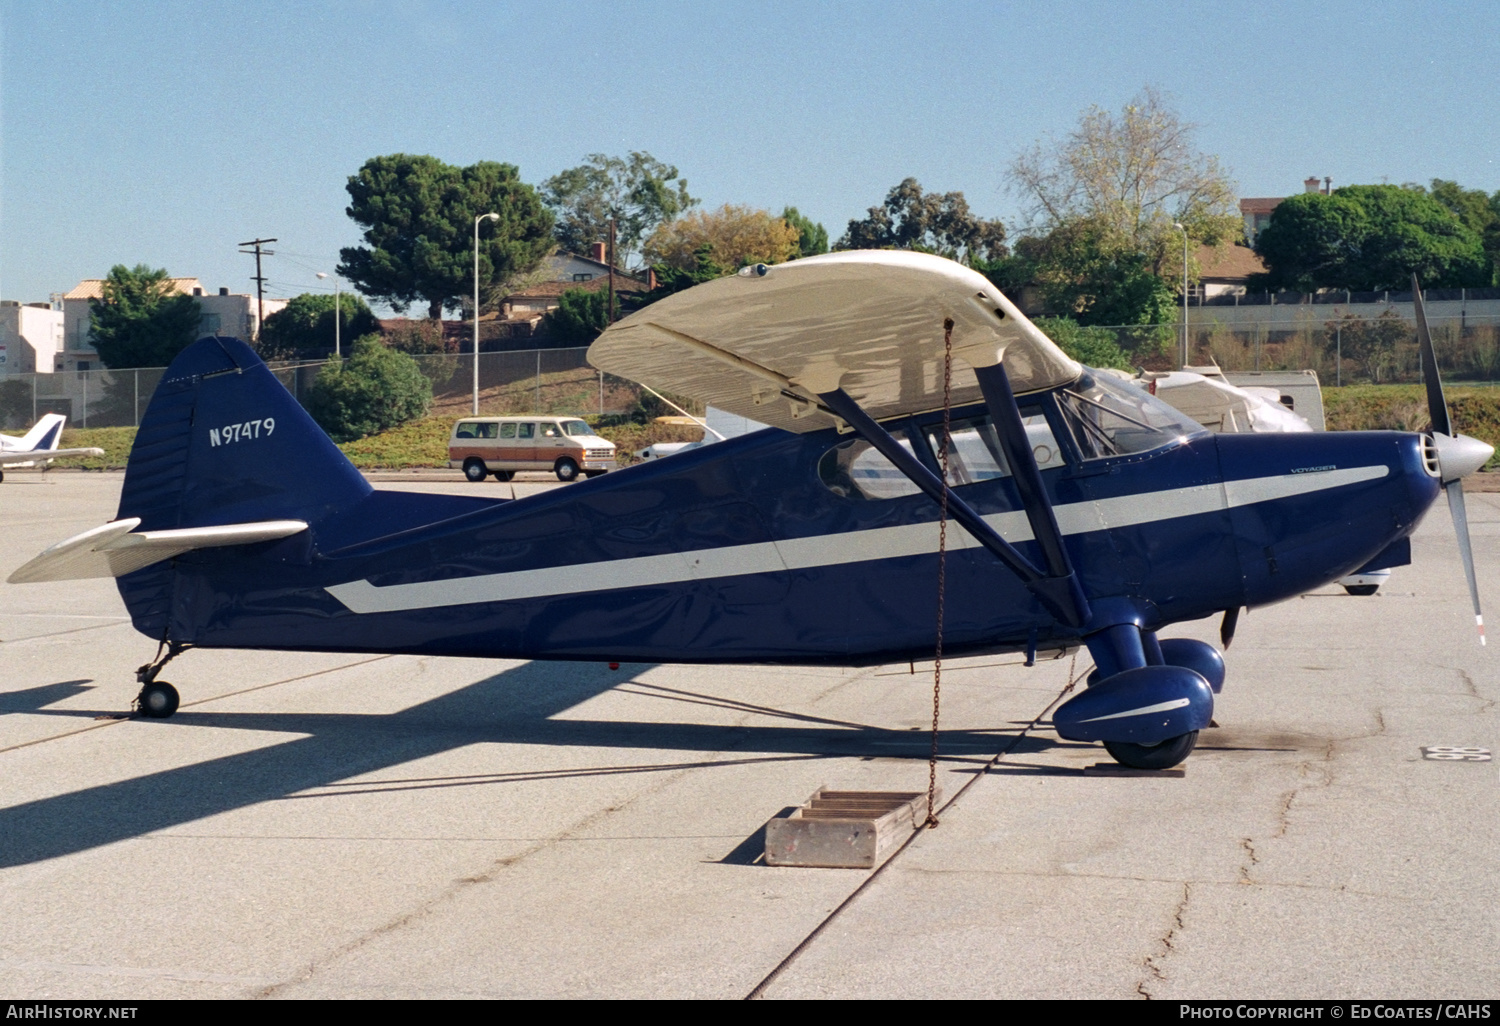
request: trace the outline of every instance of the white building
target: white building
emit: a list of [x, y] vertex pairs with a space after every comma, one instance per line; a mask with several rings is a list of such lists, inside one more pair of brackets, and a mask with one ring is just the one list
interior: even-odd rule
[[[175, 292], [194, 296], [200, 304], [201, 316], [198, 331], [199, 335], [223, 335], [251, 342], [259, 334], [259, 318], [256, 296], [246, 294], [231, 294], [228, 288], [221, 287], [216, 295], [208, 295], [197, 278], [170, 278]], [[91, 314], [89, 300], [102, 298], [103, 279], [86, 279], [62, 297], [64, 346], [55, 359], [54, 370], [88, 370], [102, 367], [90, 339]], [[268, 317], [286, 307], [287, 300], [266, 298], [264, 302], [264, 314]]]
[[47, 303], [21, 304], [15, 301], [0, 301], [0, 378], [15, 374], [50, 373], [54, 367], [54, 361], [63, 348], [64, 328], [64, 314]]

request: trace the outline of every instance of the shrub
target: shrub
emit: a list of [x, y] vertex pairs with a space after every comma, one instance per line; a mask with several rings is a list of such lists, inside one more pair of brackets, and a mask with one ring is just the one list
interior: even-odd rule
[[569, 346], [589, 346], [608, 325], [608, 296], [606, 292], [597, 290], [567, 289], [559, 296], [559, 308], [547, 313], [543, 319], [543, 329], [552, 337]]
[[0, 426], [11, 429], [29, 425], [32, 419], [34, 402], [32, 393], [33, 387], [31, 383], [15, 378], [0, 381]]
[[1088, 366], [1102, 368], [1130, 369], [1131, 365], [1126, 353], [1119, 347], [1117, 331], [1109, 328], [1094, 326], [1082, 326], [1070, 318], [1052, 317], [1040, 317], [1035, 320], [1035, 325], [1071, 357]]
[[333, 362], [324, 367], [304, 400], [308, 412], [336, 443], [352, 441], [425, 416], [432, 401], [432, 386], [412, 357], [387, 348], [377, 335], [368, 335], [355, 340], [350, 358], [343, 364]]
[[384, 331], [384, 342], [388, 347], [397, 351], [415, 355], [440, 354], [459, 351], [459, 339], [446, 336], [441, 321], [425, 319], [400, 322], [391, 325]]

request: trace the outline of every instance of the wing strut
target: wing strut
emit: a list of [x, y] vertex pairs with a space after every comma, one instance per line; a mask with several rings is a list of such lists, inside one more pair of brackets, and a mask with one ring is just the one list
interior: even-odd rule
[[1067, 579], [1076, 607], [1088, 618], [1088, 606], [1069, 558], [1029, 440], [1003, 363], [997, 362], [991, 365], [973, 367], [1035, 538], [1043, 553], [1048, 577], [1060, 581]]
[[[949, 513], [962, 527], [1022, 580], [1048, 611], [1068, 626], [1081, 629], [1092, 615], [1076, 578], [1069, 569], [1066, 576], [1049, 575], [1036, 567], [1021, 553], [1006, 541], [977, 513], [861, 408], [841, 387], [831, 391], [818, 393], [819, 399], [864, 438], [920, 489], [935, 501], [941, 503], [946, 492]], [[1043, 514], [1056, 533], [1055, 520], [1042, 492]], [[1040, 477], [1030, 450], [1027, 446], [1024, 451], [1039, 485]], [[1035, 530], [1036, 518], [1032, 501], [1026, 501], [1026, 508]], [[1021, 423], [1012, 398], [1011, 407], [1017, 426]], [[1053, 556], [1042, 543], [1050, 567]], [[1064, 551], [1061, 556], [1066, 567], [1066, 556]], [[1039, 541], [1043, 536], [1041, 532], [1036, 532]], [[1057, 544], [1060, 552], [1060, 535]]]

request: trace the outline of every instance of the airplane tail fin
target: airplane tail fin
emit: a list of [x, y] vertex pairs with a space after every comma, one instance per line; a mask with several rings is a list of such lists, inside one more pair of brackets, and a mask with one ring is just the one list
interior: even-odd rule
[[44, 415], [14, 447], [20, 451], [53, 450], [58, 447], [62, 430], [67, 420], [65, 415], [55, 413]]
[[371, 487], [248, 345], [234, 338], [202, 338], [181, 352], [166, 371], [144, 414], [128, 461], [117, 520], [139, 518], [141, 532], [282, 520], [317, 521], [369, 495]]

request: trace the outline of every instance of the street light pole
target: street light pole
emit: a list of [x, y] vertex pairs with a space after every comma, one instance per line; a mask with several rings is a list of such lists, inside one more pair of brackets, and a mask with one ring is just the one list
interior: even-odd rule
[[479, 412], [479, 226], [483, 220], [499, 220], [499, 214], [491, 212], [476, 217], [474, 223], [474, 298], [472, 314], [473, 318], [473, 364], [472, 387], [472, 415], [477, 416]]
[[1174, 227], [1183, 233], [1183, 335], [1181, 364], [1184, 368], [1188, 365], [1189, 355], [1189, 317], [1188, 294], [1188, 235], [1183, 224], [1174, 222]]
[[[337, 275], [333, 275], [335, 286], [335, 358], [341, 361], [341, 301], [340, 280]], [[325, 279], [330, 276], [323, 272], [316, 272], [316, 276], [320, 279]]]

